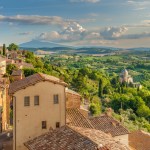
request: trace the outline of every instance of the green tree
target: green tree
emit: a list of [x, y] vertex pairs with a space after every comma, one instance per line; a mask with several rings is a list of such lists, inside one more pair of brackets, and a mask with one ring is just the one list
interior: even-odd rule
[[103, 80], [104, 79], [100, 78], [99, 83], [98, 96], [101, 97], [103, 96], [103, 92], [104, 86]]
[[11, 43], [8, 47], [8, 48], [9, 51], [16, 50], [14, 51], [18, 50], [19, 47], [17, 47], [19, 46], [14, 43]]
[[6, 71], [10, 76], [12, 74], [13, 70], [17, 70], [19, 68], [15, 67], [17, 66], [13, 64], [9, 64], [8, 66], [7, 64]]
[[138, 116], [146, 118], [150, 117], [150, 111], [149, 107], [145, 106], [147, 105], [143, 105], [139, 107], [137, 111]]
[[101, 105], [99, 97], [95, 96], [95, 98], [94, 96], [91, 104], [90, 105], [90, 109], [89, 107], [91, 114], [95, 116], [100, 115], [101, 111]]
[[35, 69], [25, 68], [23, 69], [25, 77], [32, 75], [38, 72], [41, 72]]
[[6, 46], [7, 45], [3, 44], [3, 54], [5, 57], [6, 53]]

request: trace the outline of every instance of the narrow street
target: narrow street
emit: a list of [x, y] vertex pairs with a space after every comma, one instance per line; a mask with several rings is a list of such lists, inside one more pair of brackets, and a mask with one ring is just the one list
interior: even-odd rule
[[[0, 133], [0, 150], [12, 150], [13, 149], [12, 140], [13, 139], [12, 136], [12, 131], [7, 131], [9, 132]], [[8, 133], [10, 133], [9, 135], [8, 137]]]

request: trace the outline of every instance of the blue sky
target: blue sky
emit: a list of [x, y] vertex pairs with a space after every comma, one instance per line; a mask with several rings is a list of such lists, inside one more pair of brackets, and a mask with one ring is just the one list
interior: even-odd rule
[[49, 41], [57, 43], [62, 43], [68, 45], [74, 45], [78, 46], [85, 45], [94, 45], [120, 47], [150, 47], [150, 0], [12, 0], [0, 0], [0, 44], [4, 43], [8, 44], [14, 42], [18, 44], [33, 40]]

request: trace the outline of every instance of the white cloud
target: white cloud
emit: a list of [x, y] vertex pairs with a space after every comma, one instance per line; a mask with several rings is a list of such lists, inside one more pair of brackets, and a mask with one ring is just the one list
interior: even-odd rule
[[0, 15], [0, 22], [16, 23], [25, 25], [28, 24], [32, 25], [36, 24], [43, 25], [54, 25], [63, 26], [61, 27], [66, 26], [72, 22], [71, 20], [66, 20], [58, 16], [47, 16], [31, 15], [22, 15], [10, 16], [6, 16]]
[[[6, 16], [0, 15], [0, 22], [7, 22], [11, 25], [18, 24], [28, 25], [26, 24], [33, 25], [54, 25], [58, 27], [58, 30], [50, 32], [45, 32], [40, 34], [37, 38], [37, 39], [49, 41], [58, 42], [73, 42], [90, 43], [94, 44], [99, 43], [99, 44], [103, 43], [104, 44], [113, 42], [113, 43], [118, 41], [120, 38], [120, 40], [131, 39], [139, 39], [148, 38], [150, 37], [150, 33], [149, 32], [145, 32], [137, 34], [127, 34], [128, 28], [133, 29], [130, 27], [150, 27], [150, 20], [144, 20], [139, 24], [131, 25], [127, 25], [119, 27], [107, 27], [102, 30], [88, 30], [86, 29], [81, 25], [75, 21], [71, 20], [67, 20], [61, 17], [57, 16], [50, 16], [26, 15]], [[19, 35], [28, 35], [33, 34], [30, 32], [21, 32], [23, 33], [19, 33]]]
[[111, 39], [109, 40], [114, 39], [115, 39], [120, 37], [125, 34], [128, 30], [128, 28], [123, 26], [124, 27], [109, 27], [105, 28], [102, 32], [101, 30], [101, 35], [102, 35], [104, 39]]
[[143, 10], [149, 8], [150, 5], [150, 1], [148, 0], [129, 0], [127, 1], [128, 5], [135, 7], [134, 8], [134, 10]]
[[150, 27], [150, 20], [143, 20], [138, 24], [130, 24], [126, 25], [128, 24], [124, 25], [125, 26], [129, 28], [134, 27], [132, 28], [145, 27]]
[[65, 26], [63, 30], [59, 32], [57, 31], [53, 31], [49, 33], [50, 32], [48, 32], [43, 33], [37, 38], [42, 40], [57, 41], [57, 42], [60, 41], [58, 42], [62, 41], [60, 42], [65, 41], [73, 41], [82, 39], [82, 38], [85, 34], [86, 33], [86, 29], [85, 29], [79, 24], [75, 22], [71, 23], [66, 26]]
[[95, 3], [100, 2], [100, 0], [70, 0], [70, 2], [82, 2]]

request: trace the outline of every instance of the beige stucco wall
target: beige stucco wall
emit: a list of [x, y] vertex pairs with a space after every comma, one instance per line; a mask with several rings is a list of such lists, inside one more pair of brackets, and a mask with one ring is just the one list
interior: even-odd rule
[[8, 129], [9, 123], [9, 101], [7, 93], [7, 89], [5, 88], [0, 88], [0, 106], [2, 106], [2, 111], [3, 109], [2, 114], [2, 130], [4, 131]]
[[129, 143], [128, 134], [124, 135], [122, 135], [114, 137], [115, 140], [120, 141], [120, 142], [128, 147], [129, 147]]
[[66, 108], [80, 108], [81, 102], [81, 96], [79, 95], [73, 94], [66, 91]]
[[0, 64], [0, 74], [5, 74], [6, 72], [6, 61], [4, 60], [5, 61], [1, 61]]
[[[14, 95], [16, 98], [16, 109], [15, 106], [15, 101], [13, 101], [14, 111], [14, 119], [13, 117], [14, 125], [14, 150], [21, 150], [25, 150], [26, 149], [23, 144], [25, 142], [46, 132], [48, 132], [51, 127], [55, 129], [56, 123], [56, 122], [60, 122], [61, 126], [65, 125], [65, 88], [64, 86], [45, 81], [46, 82], [41, 82], [26, 88], [15, 93]], [[26, 96], [30, 96], [30, 106], [24, 107], [24, 97]], [[59, 94], [59, 104], [53, 104], [53, 95], [55, 94]], [[37, 96], [35, 95], [39, 95], [40, 106], [34, 106], [34, 96]], [[42, 121], [47, 121], [47, 129], [42, 129]], [[16, 138], [16, 149], [15, 148], [15, 140]], [[15, 116], [15, 109], [16, 111], [16, 119]], [[16, 132], [15, 130], [15, 125], [16, 127]], [[16, 120], [16, 125], [15, 122], [15, 118]], [[16, 133], [16, 137], [15, 138], [15, 133]]]

